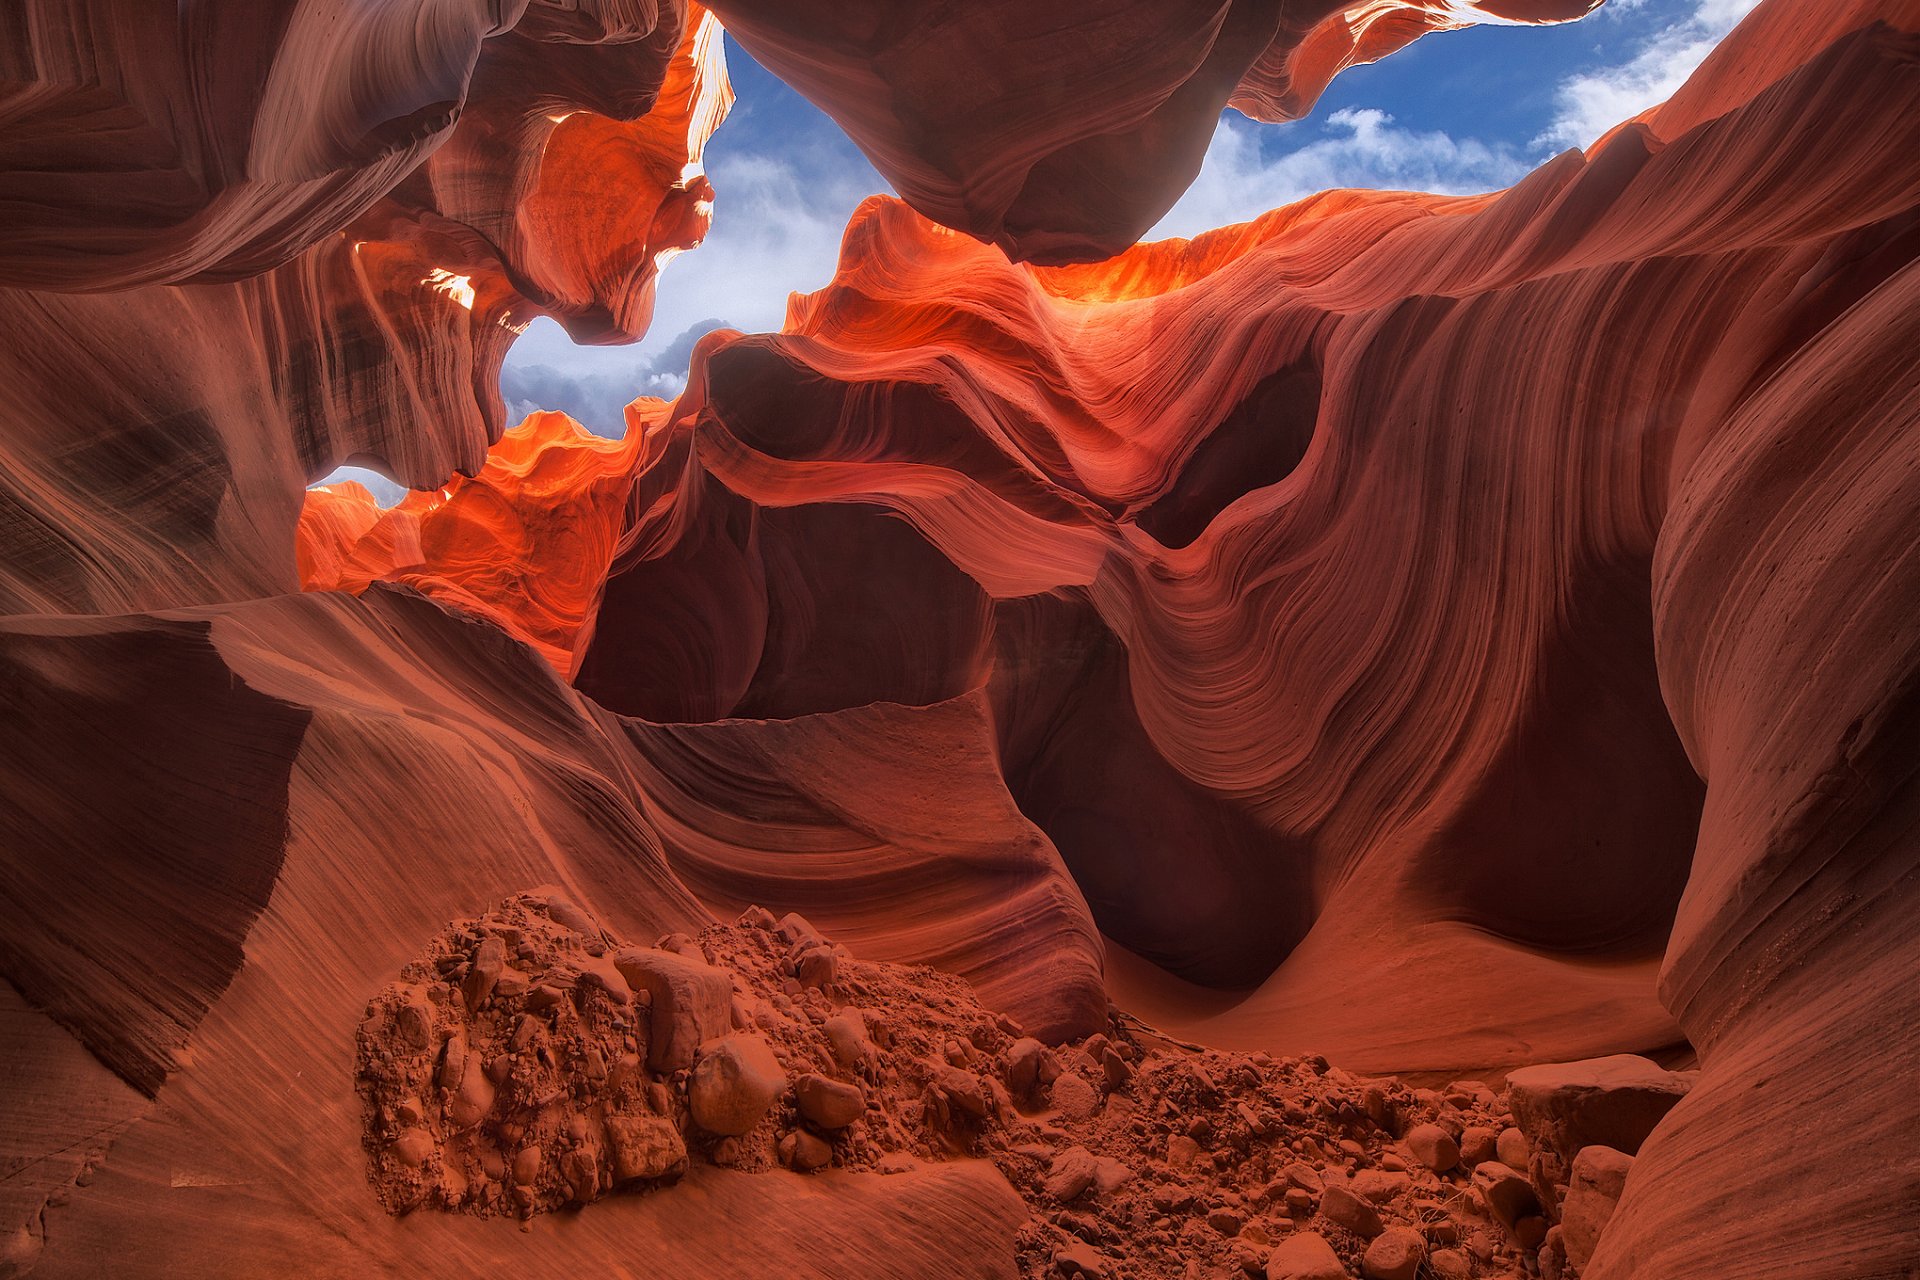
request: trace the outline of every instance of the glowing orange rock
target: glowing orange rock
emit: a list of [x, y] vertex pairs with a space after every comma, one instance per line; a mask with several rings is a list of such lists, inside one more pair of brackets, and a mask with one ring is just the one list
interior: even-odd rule
[[385, 513], [374, 507], [372, 496], [359, 484], [316, 489], [307, 500], [300, 527], [301, 584], [307, 589], [359, 592], [376, 580], [400, 583], [483, 615], [534, 646], [563, 673], [569, 670], [574, 637], [591, 612], [619, 537], [648, 412], [645, 401], [629, 412], [633, 430], [624, 441], [591, 436], [562, 413], [536, 413], [505, 434], [474, 477], [455, 477], [437, 492], [411, 494]]
[[[31, 269], [17, 279], [91, 289], [141, 280], [243, 274], [262, 253], [280, 261], [301, 241], [306, 251], [268, 272], [218, 285], [146, 285], [110, 293], [10, 290], [2, 299], [14, 321], [0, 363], [8, 384], [0, 504], [24, 514], [4, 530], [11, 554], [0, 558], [0, 610], [126, 610], [235, 599], [294, 590], [294, 535], [304, 486], [348, 459], [370, 462], [417, 489], [480, 469], [504, 426], [499, 367], [514, 337], [545, 307], [596, 340], [632, 339], [646, 328], [657, 266], [704, 235], [713, 197], [699, 164], [705, 140], [730, 103], [714, 20], [702, 10], [673, 4], [532, 11], [525, 28], [486, 41], [458, 126], [424, 165], [419, 150], [293, 193], [322, 203], [294, 227], [247, 223], [223, 241], [214, 228], [128, 227], [79, 235], [90, 265], [49, 282]], [[72, 231], [127, 214], [116, 196], [61, 224], [59, 202], [73, 191], [50, 179], [24, 219], [35, 264], [67, 261], [30, 229], [38, 218]], [[407, 65], [424, 42], [439, 69], [463, 31], [449, 7], [448, 24], [386, 41], [379, 56]], [[55, 130], [74, 155], [113, 142], [111, 109]], [[140, 50], [103, 37], [90, 55], [115, 68]], [[311, 89], [321, 103], [378, 85], [328, 83]], [[63, 31], [85, 15], [69, 6], [46, 18], [45, 32]], [[271, 192], [250, 180], [219, 200], [267, 200]], [[145, 172], [125, 176], [125, 193], [171, 179]], [[373, 172], [390, 192], [358, 191]], [[51, 58], [57, 38], [27, 46]], [[359, 192], [346, 208], [339, 183]]]

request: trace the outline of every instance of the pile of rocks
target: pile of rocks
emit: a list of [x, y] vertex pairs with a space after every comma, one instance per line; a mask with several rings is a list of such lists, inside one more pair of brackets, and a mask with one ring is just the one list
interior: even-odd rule
[[1576, 1064], [1515, 1074], [1506, 1096], [1474, 1080], [1435, 1089], [1355, 1076], [1324, 1061], [1207, 1050], [1176, 1042], [1115, 1011], [1105, 1034], [1049, 1047], [979, 1005], [967, 983], [929, 968], [858, 961], [799, 918], [752, 909], [736, 924], [626, 947], [557, 892], [534, 892], [451, 928], [371, 1004], [359, 1038], [359, 1075], [374, 1188], [392, 1212], [427, 1205], [477, 1214], [534, 1214], [676, 1179], [694, 1160], [741, 1169], [908, 1171], [928, 1161], [989, 1158], [1034, 1210], [1019, 1239], [1023, 1274], [1145, 1280], [1300, 1280], [1574, 1276], [1592, 1252], [1637, 1146], [1664, 1108], [1644, 1095], [1664, 1089], [1668, 1107], [1686, 1083], [1652, 1066]]
[[688, 1167], [680, 1111], [672, 1092], [645, 1068], [667, 1039], [652, 1036], [654, 995], [633, 985], [611, 941], [584, 912], [558, 895], [534, 893], [510, 900], [480, 919], [454, 924], [431, 943], [428, 954], [373, 999], [356, 1037], [357, 1077], [374, 1188], [385, 1207], [397, 1214], [424, 1204], [485, 1215], [513, 1212], [525, 1216], [592, 1200], [616, 1186], [676, 1177]]

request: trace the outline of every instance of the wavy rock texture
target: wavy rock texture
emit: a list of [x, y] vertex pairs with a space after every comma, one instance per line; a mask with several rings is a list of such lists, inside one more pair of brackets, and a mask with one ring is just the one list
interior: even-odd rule
[[[808, 717], [877, 702], [931, 703], [986, 685], [1009, 792], [1060, 848], [1108, 936], [1166, 968], [1220, 987], [1274, 969], [1250, 996], [1210, 997], [1152, 975], [1122, 998], [1210, 1042], [1323, 1047], [1369, 1065], [1435, 1068], [1656, 1044], [1676, 1031], [1649, 999], [1652, 966], [1681, 907], [1665, 966], [1665, 1001], [1706, 1059], [1702, 1086], [1656, 1137], [1593, 1275], [1695, 1275], [1705, 1248], [1727, 1275], [1890, 1275], [1910, 1260], [1912, 1161], [1885, 1122], [1912, 1109], [1896, 1061], [1914, 1023], [1897, 920], [1911, 908], [1914, 864], [1905, 811], [1907, 642], [1905, 439], [1916, 407], [1910, 324], [1915, 199], [1913, 115], [1885, 110], [1911, 92], [1914, 49], [1911, 10], [1858, 10], [1817, 42], [1769, 46], [1785, 24], [1776, 5], [1723, 49], [1674, 105], [1491, 201], [1336, 195], [1188, 245], [1147, 246], [1101, 268], [1022, 272], [884, 202], [862, 210], [834, 287], [796, 305], [786, 336], [715, 341], [671, 427], [685, 439], [640, 479], [631, 528], [576, 674], [607, 705], [659, 718]], [[1842, 1141], [1813, 1189], [1773, 1179], [1813, 1107]], [[1746, 1248], [1756, 1205], [1777, 1206], [1796, 1243], [1786, 1252]], [[1851, 1043], [1857, 1067], [1834, 1105], [1833, 1045]]]
[[1015, 260], [1066, 262], [1106, 258], [1131, 246], [1169, 209], [1195, 177], [1221, 111], [1228, 103], [1258, 120], [1287, 121], [1306, 114], [1332, 77], [1347, 66], [1377, 60], [1426, 33], [1486, 21], [1552, 22], [1583, 16], [1601, 0], [1220, 0], [1118, 5], [1088, 0], [1053, 5], [1037, 27], [1031, 6], [1015, 0], [949, 5], [926, 0], [793, 3], [789, 0], [724, 0], [715, 10], [753, 56], [832, 115], [910, 205], [935, 221], [1000, 246]]
[[[500, 363], [518, 330], [543, 310], [602, 340], [634, 339], [646, 328], [658, 265], [704, 236], [714, 195], [699, 166], [704, 141], [731, 102], [711, 16], [674, 6], [553, 11], [542, 4], [515, 32], [488, 42], [460, 123], [443, 146], [348, 224], [309, 227], [311, 247], [281, 267], [228, 284], [158, 285], [94, 294], [9, 290], [4, 299], [16, 336], [0, 354], [11, 395], [0, 409], [0, 509], [7, 567], [0, 571], [0, 608], [8, 612], [148, 609], [261, 596], [294, 589], [292, 543], [304, 485], [351, 458], [374, 462], [411, 487], [436, 488], [453, 472], [478, 472], [505, 423], [498, 388]], [[92, 245], [105, 270], [136, 271], [143, 252], [137, 236]], [[68, 8], [39, 26], [84, 42], [83, 10]], [[137, 57], [137, 47], [101, 42], [96, 57]], [[49, 183], [32, 199], [51, 200], [63, 188]], [[49, 146], [82, 147], [64, 132]], [[422, 38], [452, 36], [429, 23]]]
[[129, 0], [28, 0], [8, 7], [0, 50], [0, 169], [10, 175], [0, 205], [10, 235], [0, 253], [0, 283], [13, 287], [86, 290], [251, 275], [285, 262], [362, 211], [443, 142], [459, 117], [469, 78], [488, 38], [512, 26], [526, 0], [405, 0], [398, 4], [276, 0], [244, 8], [152, 5]]
[[[42, 786], [7, 794], [10, 875], [4, 903], [7, 975], [30, 1001], [155, 1101], [150, 1120], [119, 1137], [81, 1204], [61, 1213], [38, 1274], [94, 1274], [137, 1238], [142, 1274], [205, 1274], [205, 1238], [221, 1240], [218, 1266], [233, 1274], [292, 1267], [308, 1273], [362, 1274], [410, 1257], [462, 1274], [497, 1265], [524, 1247], [512, 1232], [472, 1232], [438, 1214], [392, 1220], [367, 1193], [351, 1073], [341, 1069], [369, 994], [447, 919], [536, 884], [593, 886], [584, 897], [610, 928], [648, 939], [711, 918], [666, 865], [659, 831], [688, 839], [688, 812], [662, 818], [642, 796], [701, 790], [730, 748], [650, 743], [573, 693], [526, 645], [405, 590], [379, 586], [360, 596], [320, 593], [156, 617], [9, 620], [0, 630], [7, 689], [27, 691], [9, 710], [67, 725], [72, 755], [5, 761], [9, 778], [41, 777]], [[885, 1267], [931, 1267], [962, 1221], [1003, 1243], [978, 1253], [968, 1274], [1005, 1275], [1020, 1206], [996, 1175], [956, 1166], [896, 1180], [847, 1179], [816, 1188], [782, 1176], [743, 1186], [721, 1173], [672, 1207], [627, 1198], [547, 1244], [554, 1267], [605, 1256], [623, 1230], [679, 1241], [645, 1260], [640, 1274], [743, 1273], [761, 1248], [779, 1247], [799, 1274], [845, 1275], [816, 1242], [845, 1233], [889, 1242]], [[789, 827], [837, 847], [843, 869], [863, 856], [891, 865], [805, 798], [833, 785], [831, 772], [785, 799]], [[914, 875], [875, 877], [869, 908], [898, 919], [918, 884], [942, 884], [933, 852]], [[75, 821], [76, 769], [100, 766], [111, 752], [116, 794]], [[764, 764], [763, 803], [779, 805], [778, 765]], [[1086, 968], [1082, 985], [1100, 999], [1096, 969]], [[222, 790], [241, 768], [248, 786]], [[1024, 943], [1038, 934], [1009, 921]]]
[[[834, 113], [908, 198], [861, 208], [831, 286], [794, 304], [782, 335], [710, 334], [677, 403], [639, 402], [619, 444], [540, 414], [499, 441], [498, 362], [517, 327], [543, 311], [592, 341], [640, 333], [660, 263], [701, 236], [711, 209], [699, 149], [727, 103], [710, 22], [673, 4], [281, 6], [218, 16], [99, 1], [0, 18], [0, 169], [59, 175], [9, 188], [0, 503], [0, 952], [7, 1261], [54, 1275], [377, 1271], [626, 1266], [642, 1274], [1009, 1274], [1025, 1210], [995, 1173], [967, 1162], [886, 1178], [698, 1175], [670, 1195], [615, 1198], [528, 1240], [440, 1214], [389, 1219], [365, 1186], [349, 1060], [364, 1002], [447, 921], [537, 884], [563, 884], [627, 937], [695, 927], [753, 901], [800, 908], [866, 956], [939, 965], [1050, 1038], [1097, 1029], [1111, 997], [1172, 1031], [1229, 1047], [1325, 1052], [1352, 1067], [1442, 1073], [1691, 1042], [1700, 1080], [1645, 1144], [1588, 1277], [1891, 1277], [1913, 1266], [1916, 907], [1914, 433], [1920, 426], [1920, 3], [1765, 4], [1670, 102], [1494, 197], [1332, 192], [1239, 226], [1081, 266], [1027, 267], [1120, 249], [1179, 194], [1225, 101], [1271, 118], [1300, 112], [1339, 68], [1467, 18], [1564, 19], [1584, 3], [1081, 7], [1031, 37], [1032, 6], [725, 6], [747, 46]], [[359, 457], [426, 491], [383, 514], [354, 486], [302, 497], [304, 482]]]
[[311, 489], [302, 512], [298, 543], [300, 577], [305, 589], [359, 592], [375, 581], [395, 582], [490, 617], [510, 633], [534, 645], [559, 672], [569, 672], [574, 641], [596, 602], [615, 548], [645, 431], [644, 400], [631, 409], [629, 435], [618, 442], [590, 435], [562, 413], [537, 413], [506, 433], [474, 477], [456, 476], [438, 491], [413, 493], [383, 512], [367, 488], [354, 482]]

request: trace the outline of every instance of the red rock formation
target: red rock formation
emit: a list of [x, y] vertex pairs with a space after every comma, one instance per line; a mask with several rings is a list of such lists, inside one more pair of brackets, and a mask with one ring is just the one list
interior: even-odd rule
[[[0, 462], [0, 508], [10, 513], [0, 604], [5, 611], [145, 609], [270, 594], [294, 588], [292, 544], [303, 486], [345, 460], [368, 459], [411, 487], [436, 488], [453, 472], [477, 472], [505, 423], [498, 390], [499, 365], [518, 330], [544, 310], [600, 340], [634, 339], [647, 327], [657, 266], [704, 236], [713, 194], [700, 169], [702, 145], [730, 102], [712, 19], [701, 10], [607, 10], [602, 51], [557, 15], [489, 43], [459, 127], [425, 165], [386, 173], [387, 193], [341, 230], [347, 216], [308, 231], [306, 252], [274, 270], [228, 284], [142, 287], [100, 295], [11, 290], [4, 299], [18, 334], [0, 353], [9, 389]], [[102, 275], [64, 280], [95, 287], [146, 278], [154, 257], [199, 253], [152, 229], [91, 242]], [[96, 56], [137, 57], [137, 46], [107, 43]], [[84, 18], [68, 8], [46, 30]], [[105, 199], [90, 207], [104, 218], [118, 207]], [[90, 371], [77, 395], [73, 370]]]
[[400, 582], [430, 596], [487, 615], [514, 636], [529, 642], [561, 673], [569, 672], [574, 639], [595, 605], [617, 540], [648, 417], [662, 417], [663, 403], [640, 401], [630, 411], [630, 432], [624, 441], [595, 437], [561, 413], [536, 413], [508, 432], [489, 453], [486, 466], [470, 478], [457, 476], [435, 492], [414, 492], [384, 513], [362, 485], [321, 486], [311, 491], [302, 513], [298, 545], [302, 586], [309, 590], [363, 591], [372, 581]]
[[[451, 1215], [390, 1218], [366, 1182], [352, 1038], [369, 1000], [450, 923], [541, 883], [577, 890], [620, 937], [648, 939], [760, 901], [801, 908], [868, 958], [938, 966], [1049, 1039], [1105, 1026], [1108, 995], [1173, 1032], [1236, 1048], [1257, 1090], [1274, 1049], [1320, 1049], [1351, 1065], [1437, 1072], [1692, 1042], [1702, 1073], [1640, 1149], [1585, 1271], [1588, 1277], [1898, 1275], [1912, 1260], [1915, 834], [1912, 436], [1919, 426], [1920, 4], [1771, 0], [1671, 102], [1490, 198], [1333, 192], [1240, 226], [1078, 267], [1026, 267], [889, 199], [862, 207], [832, 286], [796, 303], [782, 335], [710, 335], [677, 404], [642, 403], [617, 444], [540, 414], [498, 444], [497, 357], [536, 309], [595, 339], [638, 333], [659, 263], [705, 227], [698, 146], [720, 109], [698, 23], [644, 4], [434, 12], [391, 41], [370, 9], [329, 45], [293, 5], [133, 82], [143, 29], [114, 6], [33, 9], [8, 53], [9, 164], [64, 153], [74, 174], [21, 201], [6, 406], [0, 457], [0, 1014], [0, 1147], [25, 1176], [0, 1180], [9, 1254], [57, 1274], [149, 1273], [284, 1270], [588, 1268], [645, 1247], [662, 1273], [943, 1274], [1102, 1266], [1092, 1240], [1036, 1251], [1037, 1220], [984, 1164], [934, 1164], [896, 1177], [746, 1178], [702, 1165], [671, 1194], [614, 1198], [527, 1241]], [[1462, 5], [1063, 14], [1047, 44], [1089, 59], [1040, 68], [1007, 6], [810, 12], [739, 3], [743, 38], [837, 113], [911, 198], [961, 230], [1039, 260], [1113, 248], [1173, 197], [1222, 101], [1297, 111], [1338, 67], [1449, 20]], [[1380, 1163], [1408, 1092], [1325, 1075], [1313, 1118], [1225, 1113], [1206, 1074], [1137, 1087], [1131, 1057], [1086, 1041], [1072, 1120], [1171, 1162], [1161, 1191], [1129, 1202], [1221, 1234], [1242, 1210], [1179, 1201], [1204, 1150], [1208, 1195], [1310, 1124]], [[1559, 1189], [1520, 1137], [1461, 1128], [1511, 1263], [1545, 1231]], [[1238, 1205], [1275, 1221], [1296, 1191], [1349, 1264], [1384, 1216], [1415, 1216], [1388, 1168], [1366, 1168], [1383, 1209], [1349, 1188], [1245, 1187]], [[309, 496], [294, 555], [302, 483], [353, 456], [429, 489], [384, 515], [348, 488]], [[1042, 1130], [1019, 1182], [1097, 1238], [1051, 1183], [1086, 1163]], [[984, 1084], [961, 1081], [923, 1104], [935, 1128], [995, 1110]], [[1417, 1101], [1428, 1121], [1499, 1115], [1492, 1093], [1468, 1084]], [[1408, 1155], [1473, 1202], [1433, 1134], [1407, 1134]], [[456, 129], [416, 106], [444, 82], [465, 103]], [[170, 121], [173, 154], [125, 127], [131, 109]], [[312, 66], [336, 53], [380, 64], [348, 86]], [[1487, 0], [1481, 11], [1540, 20], [1580, 6]]]
[[1259, 120], [1286, 121], [1306, 114], [1332, 77], [1347, 66], [1377, 60], [1426, 33], [1486, 20], [1549, 22], [1580, 17], [1601, 0], [1221, 0], [1188, 4], [1119, 6], [1087, 0], [1051, 6], [1044, 28], [1034, 29], [1032, 6], [1013, 0], [952, 5], [866, 0], [795, 4], [788, 0], [724, 0], [715, 10], [750, 53], [834, 117], [908, 203], [935, 221], [1001, 246], [1016, 260], [1059, 262], [1102, 259], [1129, 247], [1159, 219], [1193, 180], [1222, 109], [1229, 104]]

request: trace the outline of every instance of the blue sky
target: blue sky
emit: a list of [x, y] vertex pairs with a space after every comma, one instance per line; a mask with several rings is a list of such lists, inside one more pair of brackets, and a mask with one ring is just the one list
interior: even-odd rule
[[[1329, 186], [1392, 188], [1462, 193], [1507, 187], [1558, 150], [1589, 143], [1612, 125], [1665, 98], [1757, 0], [1610, 0], [1584, 21], [1555, 27], [1482, 26], [1429, 36], [1385, 60], [1338, 76], [1308, 119], [1284, 125], [1261, 125], [1230, 111], [1223, 114], [1199, 178], [1149, 236], [1186, 235], [1240, 221]], [[701, 248], [675, 257], [659, 279], [654, 327], [641, 343], [623, 348], [576, 348], [552, 321], [539, 321], [514, 345], [502, 380], [511, 422], [533, 408], [566, 409], [594, 431], [618, 433], [621, 405], [641, 394], [672, 396], [682, 389], [692, 337], [720, 323], [752, 332], [778, 329], [789, 292], [814, 290], [830, 279], [847, 216], [864, 196], [891, 189], [832, 121], [755, 63], [729, 38], [726, 55], [738, 102], [709, 143], [705, 162], [717, 192], [713, 229]]]

